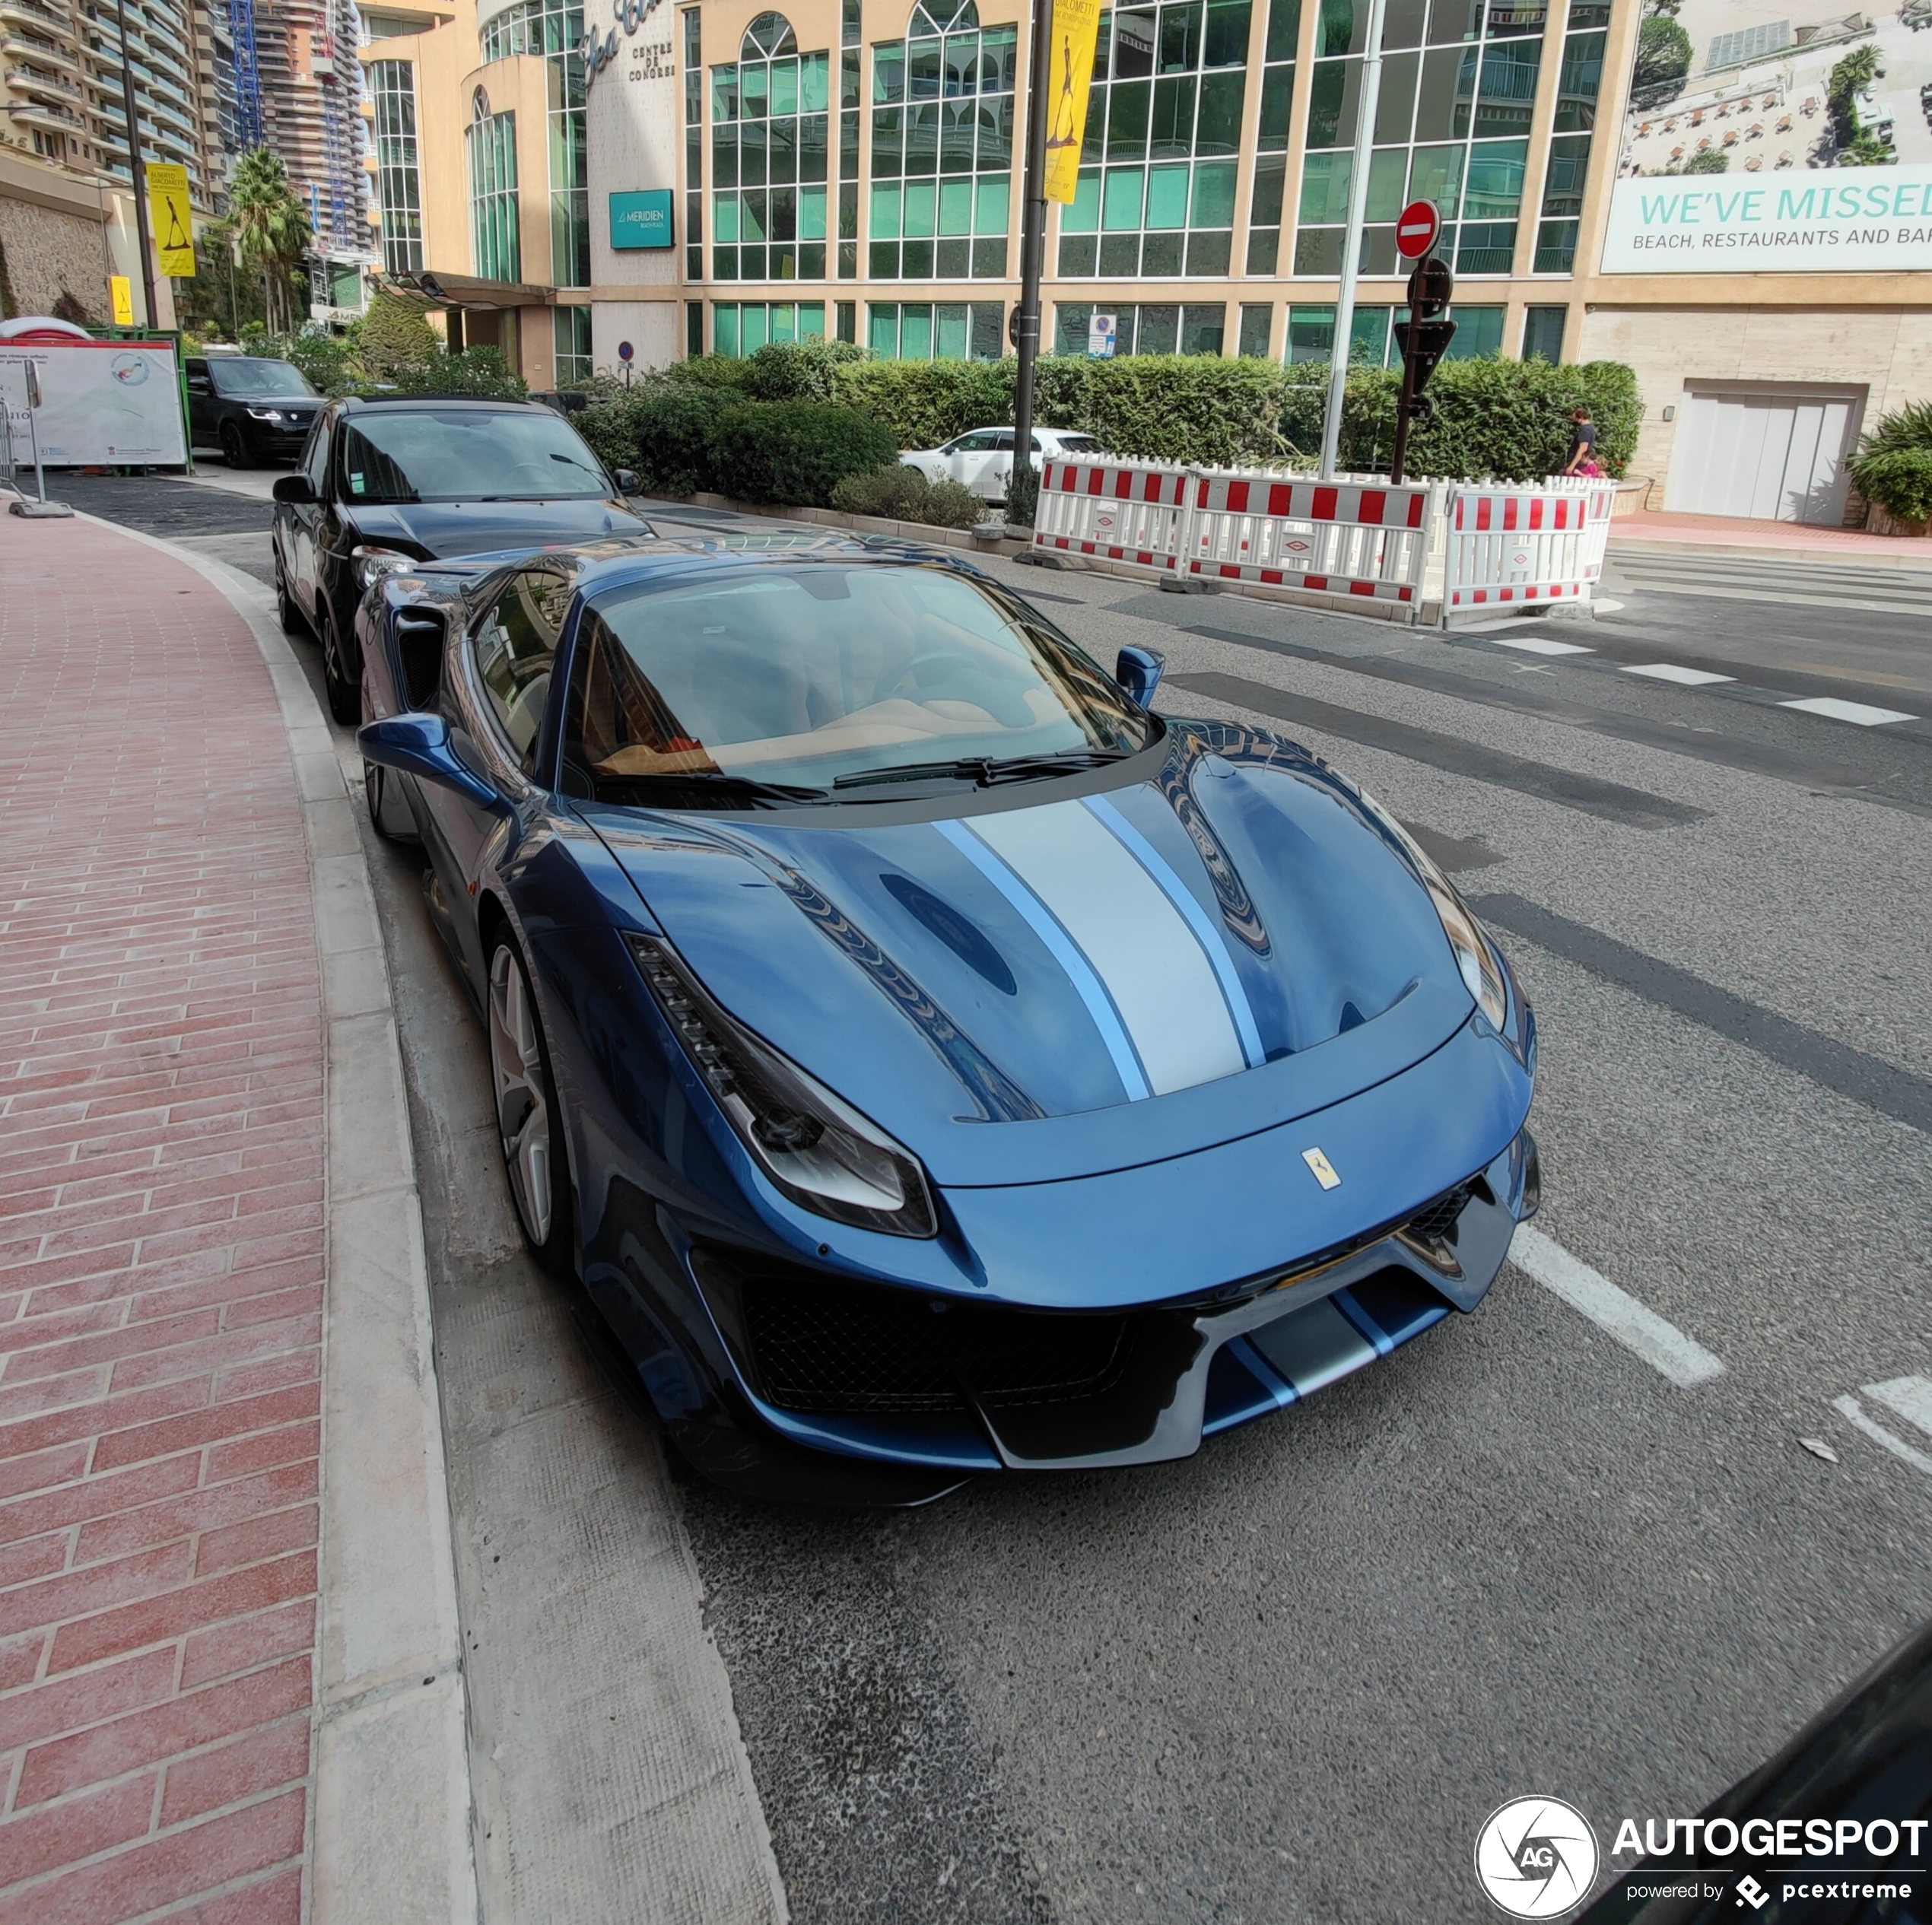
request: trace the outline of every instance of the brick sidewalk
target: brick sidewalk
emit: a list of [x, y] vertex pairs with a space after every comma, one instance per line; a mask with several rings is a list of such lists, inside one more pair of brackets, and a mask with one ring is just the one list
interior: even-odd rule
[[287, 737], [268, 675], [249, 631], [210, 583], [175, 561], [84, 521], [28, 523], [0, 514], [0, 1880], [4, 1925], [103, 1925], [136, 1917], [250, 1925], [299, 1919], [310, 1812], [323, 1236], [323, 1032], [310, 875]]

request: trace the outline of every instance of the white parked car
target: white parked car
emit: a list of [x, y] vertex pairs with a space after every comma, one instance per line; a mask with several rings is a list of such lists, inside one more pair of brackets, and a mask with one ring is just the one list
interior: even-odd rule
[[[929, 481], [955, 480], [991, 503], [1005, 501], [1013, 459], [1015, 430], [1011, 426], [978, 429], [959, 436], [935, 449], [902, 453], [900, 462], [923, 473]], [[1092, 453], [1099, 446], [1092, 434], [1038, 427], [1031, 437], [1035, 462], [1057, 454]]]

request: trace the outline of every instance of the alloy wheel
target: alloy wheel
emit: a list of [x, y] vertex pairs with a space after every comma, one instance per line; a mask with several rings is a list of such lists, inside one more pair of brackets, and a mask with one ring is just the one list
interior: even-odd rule
[[357, 685], [348, 678], [342, 666], [339, 633], [335, 619], [325, 603], [320, 615], [325, 681], [331, 716], [338, 723], [349, 726], [360, 719], [360, 699]]
[[249, 466], [244, 442], [239, 430], [232, 421], [224, 425], [221, 433], [221, 443], [227, 465], [233, 469], [243, 469]]
[[513, 1197], [526, 1235], [540, 1249], [549, 1241], [554, 1208], [551, 1117], [548, 1088], [535, 1014], [523, 966], [508, 944], [500, 944], [492, 957], [489, 991], [489, 1035], [494, 1094], [499, 1134]]

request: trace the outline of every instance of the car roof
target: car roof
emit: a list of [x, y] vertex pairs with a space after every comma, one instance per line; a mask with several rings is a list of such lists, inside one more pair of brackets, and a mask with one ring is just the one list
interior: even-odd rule
[[534, 402], [507, 398], [480, 397], [471, 395], [422, 392], [405, 395], [345, 397], [339, 404], [343, 412], [373, 410], [392, 411], [431, 407], [442, 410], [453, 407], [478, 411], [531, 411], [533, 408], [554, 417], [556, 411]]
[[893, 538], [828, 532], [822, 535], [774, 533], [708, 538], [630, 535], [539, 546], [535, 545], [413, 564], [408, 574], [455, 573], [475, 580], [505, 568], [535, 565], [556, 567], [571, 574], [586, 595], [659, 577], [732, 572], [748, 567], [834, 561], [929, 564], [936, 561], [964, 572], [973, 572], [954, 551], [941, 547], [924, 548]]

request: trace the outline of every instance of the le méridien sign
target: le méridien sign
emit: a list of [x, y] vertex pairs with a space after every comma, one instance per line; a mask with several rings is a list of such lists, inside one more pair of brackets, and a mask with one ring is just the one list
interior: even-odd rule
[[1619, 181], [1613, 191], [1601, 265], [1606, 274], [1921, 271], [1932, 267], [1932, 165], [1787, 171], [1778, 173], [1641, 176]]

